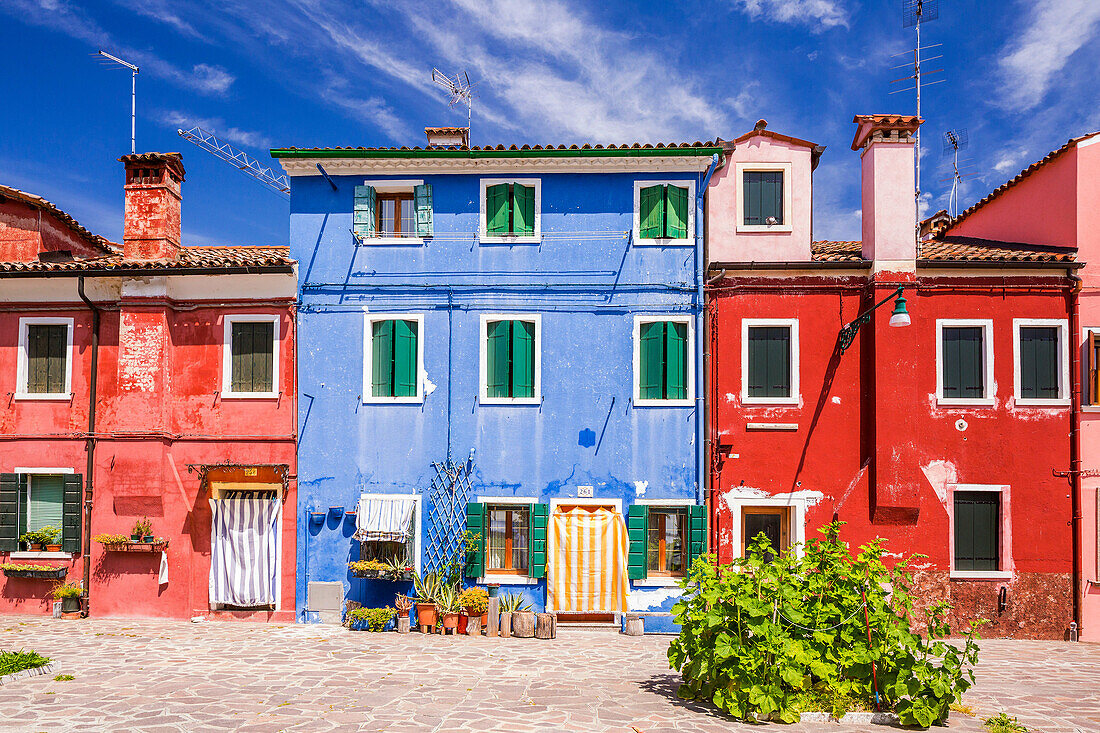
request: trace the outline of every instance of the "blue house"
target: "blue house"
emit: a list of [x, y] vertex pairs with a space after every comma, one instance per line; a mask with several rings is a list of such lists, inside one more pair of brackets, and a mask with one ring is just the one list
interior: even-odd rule
[[[394, 592], [412, 592], [407, 575], [461, 563], [467, 584], [500, 584], [503, 593], [522, 594], [535, 610], [556, 610], [561, 618], [612, 619], [623, 610], [668, 610], [676, 596], [675, 579], [707, 544], [702, 489], [702, 205], [708, 179], [720, 159], [719, 145], [481, 148], [433, 143], [424, 148], [273, 149], [291, 180], [290, 251], [299, 264], [299, 509], [297, 608], [299, 621], [317, 620], [309, 601], [313, 584], [341, 582], [345, 599], [372, 606], [393, 604]], [[393, 564], [392, 578], [357, 578], [347, 564], [361, 559]], [[464, 548], [463, 531], [478, 536]]]

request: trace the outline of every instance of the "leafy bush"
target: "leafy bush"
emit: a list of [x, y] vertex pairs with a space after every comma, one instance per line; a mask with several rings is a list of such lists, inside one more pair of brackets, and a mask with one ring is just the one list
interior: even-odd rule
[[355, 621], [366, 621], [369, 631], [374, 632], [379, 632], [383, 630], [388, 622], [396, 617], [396, 612], [393, 608], [387, 607], [380, 608], [358, 608], [354, 609], [347, 614], [349, 625]]
[[49, 659], [33, 651], [0, 651], [0, 676], [11, 674], [28, 669], [41, 667], [49, 663]]
[[989, 718], [983, 721], [983, 725], [989, 729], [990, 733], [1026, 733], [1030, 730], [1024, 725], [1019, 723], [1016, 717], [1010, 717], [1003, 711], [997, 715]]
[[50, 596], [55, 599], [78, 598], [82, 596], [83, 590], [81, 586], [70, 582], [66, 582], [55, 586], [50, 592]]
[[39, 544], [46, 545], [55, 544], [61, 533], [60, 529], [52, 525], [48, 525], [37, 530], [33, 530], [23, 533], [20, 537], [20, 541], [32, 544]]
[[717, 569], [712, 558], [698, 558], [681, 584], [685, 595], [672, 609], [682, 631], [667, 651], [671, 666], [682, 673], [681, 697], [707, 699], [735, 717], [767, 716], [794, 723], [815, 697], [827, 703], [834, 714], [855, 703], [896, 711], [904, 724], [926, 726], [946, 719], [949, 708], [973, 683], [977, 659], [976, 624], [972, 623], [961, 649], [942, 641], [951, 631], [942, 620], [948, 604], [934, 603], [928, 610], [927, 639], [911, 630], [909, 621], [912, 605], [907, 559], [885, 567], [881, 539], [863, 546], [854, 558], [838, 537], [842, 523], [834, 523], [821, 530], [823, 538], [807, 542], [802, 558], [790, 550], [773, 557], [771, 546], [761, 534], [752, 543], [747, 557]]

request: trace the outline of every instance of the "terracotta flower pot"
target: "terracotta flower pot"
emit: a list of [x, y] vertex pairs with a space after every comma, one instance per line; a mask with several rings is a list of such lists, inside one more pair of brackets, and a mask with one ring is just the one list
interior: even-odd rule
[[438, 618], [437, 608], [434, 603], [415, 603], [418, 625], [425, 626], [434, 627]]
[[31, 551], [41, 551], [42, 549], [42, 544], [40, 543], [30, 543], [30, 547]]
[[442, 619], [442, 624], [444, 629], [456, 629], [459, 622], [460, 614], [456, 613], [444, 613]]
[[46, 551], [51, 552], [60, 552], [62, 547], [60, 544], [51, 544], [45, 546]]

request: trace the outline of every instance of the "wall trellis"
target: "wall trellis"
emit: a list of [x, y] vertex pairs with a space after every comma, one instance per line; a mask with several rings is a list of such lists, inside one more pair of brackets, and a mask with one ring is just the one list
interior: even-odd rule
[[442, 571], [449, 560], [460, 556], [465, 527], [466, 507], [472, 489], [471, 476], [473, 467], [474, 449], [464, 462], [457, 463], [449, 457], [444, 461], [433, 462], [432, 467], [435, 472], [431, 485], [426, 512], [427, 526], [426, 571]]

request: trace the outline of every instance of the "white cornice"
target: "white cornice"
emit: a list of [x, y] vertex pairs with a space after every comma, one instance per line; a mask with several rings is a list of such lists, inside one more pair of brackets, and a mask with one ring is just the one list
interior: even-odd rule
[[475, 173], [480, 174], [505, 174], [523, 171], [530, 173], [567, 173], [682, 172], [703, 172], [710, 166], [711, 158], [701, 156], [670, 156], [632, 157], [464, 159], [425, 158], [421, 159], [397, 158], [286, 158], [278, 160], [288, 176], [318, 176], [317, 164], [321, 164], [329, 175], [410, 175]]

